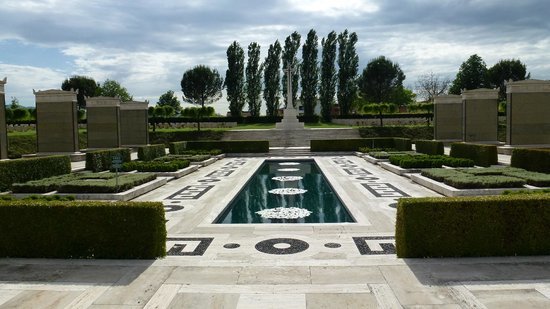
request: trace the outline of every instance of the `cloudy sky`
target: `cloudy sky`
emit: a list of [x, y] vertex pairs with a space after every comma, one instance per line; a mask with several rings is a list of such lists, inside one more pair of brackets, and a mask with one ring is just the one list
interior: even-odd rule
[[[261, 1], [245, 0], [165, 0], [161, 1], [141, 0], [125, 1], [95, 0], [3, 0], [0, 6], [0, 78], [7, 76], [6, 101], [16, 96], [23, 105], [34, 106], [33, 89], [59, 89], [62, 81], [72, 75], [87, 75], [99, 82], [109, 79], [118, 80], [138, 100], [148, 99], [153, 105], [162, 93], [171, 89], [181, 96], [180, 82], [183, 72], [199, 64], [214, 66], [224, 77], [227, 64], [226, 49], [235, 39], [246, 49], [249, 43], [255, 41], [261, 45], [263, 58], [267, 53], [268, 46], [276, 40], [283, 42], [290, 33], [297, 31], [301, 34], [303, 42], [309, 29], [315, 29], [320, 39], [333, 30], [339, 33], [346, 29], [357, 32], [359, 39], [357, 46], [361, 72], [371, 58], [383, 55], [399, 63], [406, 76], [405, 84], [412, 88], [419, 75], [431, 72], [453, 79], [461, 63], [474, 53], [480, 55], [490, 67], [500, 59], [518, 58], [526, 64], [532, 78], [550, 80], [550, 1], [542, 0], [280, 0]], [[213, 106], [222, 114], [228, 109], [225, 97]]]

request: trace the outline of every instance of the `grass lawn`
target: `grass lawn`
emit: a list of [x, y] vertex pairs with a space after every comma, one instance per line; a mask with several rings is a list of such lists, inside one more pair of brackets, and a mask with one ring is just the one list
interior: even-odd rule
[[305, 127], [308, 128], [357, 128], [360, 126], [355, 126], [339, 124], [331, 123], [324, 123], [321, 122], [317, 123], [305, 123]]

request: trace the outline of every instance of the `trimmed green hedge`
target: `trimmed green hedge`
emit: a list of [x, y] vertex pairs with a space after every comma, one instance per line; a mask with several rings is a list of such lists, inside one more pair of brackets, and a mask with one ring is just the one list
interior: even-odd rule
[[453, 167], [474, 167], [474, 162], [469, 159], [459, 158], [455, 158], [443, 155], [406, 155], [394, 155], [389, 157], [390, 163], [399, 166], [403, 168], [436, 168], [444, 166], [442, 165]]
[[525, 169], [530, 171], [546, 173], [550, 173], [550, 149], [519, 149], [513, 149], [511, 160], [511, 166]]
[[515, 195], [480, 197], [442, 198], [412, 198], [400, 199], [397, 208], [396, 231], [396, 244], [397, 256], [401, 258], [440, 257], [542, 255], [550, 255], [550, 223], [550, 194], [535, 194], [531, 195]]
[[183, 141], [196, 140], [219, 140], [223, 137], [224, 131], [210, 130], [193, 131], [183, 130], [176, 130], [166, 131], [158, 130], [153, 132], [149, 132], [149, 139], [151, 144], [163, 144], [167, 145], [171, 142]]
[[546, 174], [526, 171], [522, 169], [509, 167], [491, 167], [489, 168], [457, 169], [429, 169], [422, 171], [422, 175], [454, 187], [459, 189], [472, 188], [494, 188], [521, 187], [526, 183], [533, 186], [544, 187], [550, 186], [550, 175]]
[[366, 147], [372, 149], [394, 149], [400, 151], [408, 151], [412, 149], [410, 139], [402, 138], [361, 138], [357, 139], [341, 139], [319, 140], [310, 140], [310, 148], [312, 152], [335, 151], [358, 151], [359, 148]]
[[417, 152], [426, 154], [431, 155], [444, 155], [444, 146], [443, 142], [439, 141], [429, 140], [417, 140], [413, 143], [415, 143], [415, 147]]
[[126, 172], [136, 170], [139, 172], [174, 172], [181, 169], [185, 168], [189, 166], [190, 162], [189, 160], [180, 159], [176, 160], [158, 160], [162, 158], [158, 158], [152, 161], [134, 161], [128, 162], [123, 164], [122, 170]]
[[94, 172], [98, 172], [111, 169], [112, 164], [112, 160], [113, 156], [118, 155], [122, 158], [122, 163], [131, 161], [130, 152], [130, 148], [113, 148], [115, 149], [97, 150], [86, 153], [86, 160], [85, 169], [90, 170]]
[[187, 143], [186, 141], [181, 141], [179, 142], [171, 142], [169, 145], [169, 153], [175, 155], [181, 154], [181, 153], [186, 151], [186, 147]]
[[103, 258], [126, 259], [151, 259], [166, 256], [166, 233], [164, 209], [161, 202], [94, 202], [74, 201], [70, 202], [54, 201], [0, 201], [0, 257], [35, 258]]
[[71, 172], [71, 164], [69, 156], [49, 156], [47, 157], [40, 157], [24, 159], [17, 159], [4, 161], [0, 161], [0, 192], [8, 190], [13, 183], [30, 181], [58, 175], [67, 174]]
[[234, 140], [230, 141], [187, 141], [184, 150], [220, 150], [224, 153], [265, 153], [269, 152], [269, 141], [265, 140], [253, 140], [239, 141]]
[[165, 146], [164, 144], [157, 144], [153, 145], [150, 145], [138, 147], [138, 151], [137, 152], [138, 156], [138, 160], [143, 161], [150, 161], [156, 158], [161, 157], [166, 155]]
[[413, 139], [417, 139], [430, 140], [434, 138], [434, 130], [432, 126], [420, 125], [415, 126], [384, 126], [382, 127], [378, 126], [362, 127], [358, 129], [359, 133], [362, 138], [385, 137], [400, 137]]
[[487, 166], [494, 165], [498, 164], [498, 160], [497, 147], [493, 145], [473, 144], [461, 143], [452, 143], [451, 146], [450, 156], [455, 157], [462, 158], [466, 158], [474, 160], [475, 164], [479, 166]]

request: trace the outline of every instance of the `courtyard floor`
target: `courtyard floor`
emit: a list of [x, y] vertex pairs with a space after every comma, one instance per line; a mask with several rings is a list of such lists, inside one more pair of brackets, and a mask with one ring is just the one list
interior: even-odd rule
[[0, 308], [403, 308], [550, 308], [550, 257], [517, 257], [438, 259], [398, 259], [394, 253], [395, 203], [399, 197], [439, 196], [438, 194], [357, 157], [356, 156], [315, 156], [316, 161], [357, 222], [338, 224], [244, 224], [222, 225], [212, 223], [265, 159], [257, 157], [225, 158], [136, 199], [142, 201], [162, 201], [165, 206], [168, 232], [167, 257], [159, 260], [66, 260], [44, 259], [0, 259]]

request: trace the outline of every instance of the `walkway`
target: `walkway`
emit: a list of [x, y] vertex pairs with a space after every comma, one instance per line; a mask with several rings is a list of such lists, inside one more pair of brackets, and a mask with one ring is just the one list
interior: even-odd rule
[[225, 158], [190, 175], [172, 182], [138, 199], [163, 201], [167, 213], [168, 257], [157, 261], [95, 260], [0, 259], [0, 308], [403, 308], [550, 308], [550, 257], [465, 258], [461, 259], [397, 259], [394, 253], [395, 200], [404, 196], [437, 196], [437, 194], [354, 156], [322, 156], [315, 159], [358, 223], [336, 224], [220, 225], [211, 223], [262, 162], [264, 158]]

